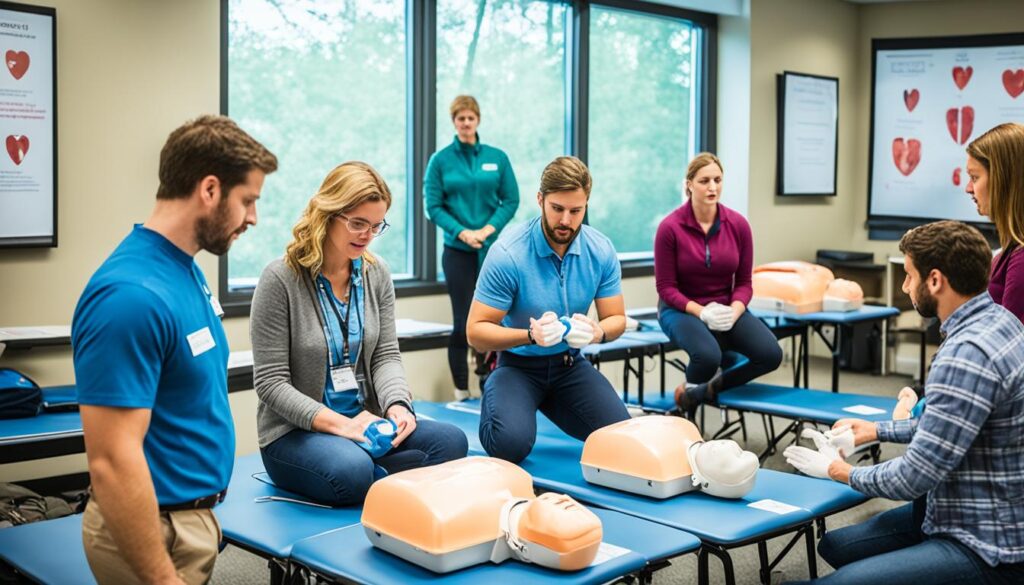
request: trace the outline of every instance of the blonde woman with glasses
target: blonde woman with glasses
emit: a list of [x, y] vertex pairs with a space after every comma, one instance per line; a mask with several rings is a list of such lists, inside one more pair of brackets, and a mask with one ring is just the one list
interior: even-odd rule
[[[387, 184], [373, 168], [362, 162], [346, 162], [330, 172], [293, 229], [294, 237], [282, 259], [275, 260], [263, 271], [253, 299], [250, 324], [254, 361], [254, 380], [259, 402], [257, 416], [260, 449], [265, 468], [276, 485], [329, 505], [361, 504], [374, 478], [406, 469], [441, 463], [467, 455], [467, 437], [453, 425], [414, 418], [412, 401], [399, 350], [394, 317], [395, 294], [389, 270], [381, 260], [367, 250], [372, 241], [387, 231], [386, 213], [393, 201]], [[383, 454], [365, 448], [367, 428], [387, 425], [382, 419], [393, 421], [395, 434], [390, 450]]]

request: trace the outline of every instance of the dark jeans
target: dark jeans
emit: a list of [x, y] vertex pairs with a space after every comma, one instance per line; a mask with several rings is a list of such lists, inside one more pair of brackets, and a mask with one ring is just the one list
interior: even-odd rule
[[525, 459], [533, 448], [536, 438], [536, 413], [538, 409], [563, 431], [580, 440], [585, 440], [593, 430], [630, 418], [626, 408], [607, 379], [587, 361], [578, 355], [572, 359], [565, 353], [544, 357], [523, 357], [502, 351], [498, 360], [498, 366], [486, 380], [483, 394], [479, 432], [481, 443], [489, 455], [517, 463]]
[[1024, 583], [1024, 563], [991, 567], [970, 549], [952, 538], [926, 536], [921, 530], [919, 520], [914, 517], [913, 504], [908, 504], [882, 513], [860, 524], [837, 529], [829, 532], [822, 538], [817, 551], [837, 571], [812, 582], [833, 585], [884, 583], [888, 585], [934, 585], [960, 583], [973, 584], [1006, 585]]
[[467, 390], [469, 377], [467, 361], [467, 353], [469, 349], [466, 333], [467, 318], [471, 305], [480, 267], [479, 251], [468, 252], [445, 246], [442, 255], [442, 266], [451, 303], [453, 327], [448, 348], [448, 361], [454, 384], [457, 389]]
[[261, 449], [262, 460], [270, 477], [278, 487], [310, 498], [318, 502], [334, 506], [361, 504], [374, 478], [374, 465], [378, 465], [389, 473], [441, 463], [467, 456], [468, 440], [463, 432], [451, 424], [419, 419], [415, 430], [400, 445], [376, 460], [352, 440], [340, 436], [297, 429], [290, 432]]
[[664, 332], [677, 346], [688, 354], [689, 360], [686, 369], [686, 382], [700, 384], [710, 380], [721, 365], [723, 351], [728, 350], [739, 352], [750, 360], [747, 364], [726, 372], [723, 378], [723, 388], [735, 387], [777, 369], [781, 363], [783, 354], [775, 336], [763, 322], [746, 311], [740, 316], [728, 332], [712, 332], [699, 318], [677, 310], [663, 303], [659, 303], [659, 322]]

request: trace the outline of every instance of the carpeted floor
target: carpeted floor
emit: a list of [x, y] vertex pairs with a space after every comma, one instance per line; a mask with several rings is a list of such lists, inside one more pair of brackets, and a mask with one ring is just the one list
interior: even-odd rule
[[[267, 561], [242, 550], [229, 546], [220, 556], [212, 581], [212, 585], [234, 585], [268, 583], [270, 574]], [[908, 377], [892, 375], [883, 377], [843, 371], [840, 376], [840, 391], [894, 396], [900, 388], [911, 383]], [[655, 573], [653, 583], [660, 584], [696, 583], [697, 568], [696, 555], [691, 554], [673, 560], [671, 566]], [[829, 518], [826, 527], [832, 529], [861, 522], [900, 503], [886, 500], [874, 499], [860, 506]], [[759, 563], [756, 546], [752, 545], [730, 551], [739, 585], [759, 583], [758, 570]], [[802, 544], [797, 544], [782, 560], [775, 569], [781, 573], [773, 577], [773, 582], [806, 579], [808, 575], [806, 554]], [[815, 388], [827, 388], [830, 384], [831, 361], [820, 358], [811, 358], [810, 387]], [[747, 449], [757, 452], [764, 449], [766, 441], [759, 417], [751, 417], [747, 421], [750, 434]], [[792, 373], [785, 365], [777, 371], [759, 381], [784, 385], [791, 385]], [[705, 436], [712, 434], [722, 425], [717, 409], [709, 408], [705, 416]], [[781, 453], [771, 457], [763, 464], [764, 468], [791, 472]], [[711, 584], [725, 583], [720, 563], [713, 556], [710, 561]], [[772, 559], [786, 545], [787, 537], [780, 537], [769, 542], [768, 551]], [[903, 451], [901, 446], [883, 445], [882, 460], [899, 455]], [[819, 576], [832, 572], [824, 561], [817, 560]]]

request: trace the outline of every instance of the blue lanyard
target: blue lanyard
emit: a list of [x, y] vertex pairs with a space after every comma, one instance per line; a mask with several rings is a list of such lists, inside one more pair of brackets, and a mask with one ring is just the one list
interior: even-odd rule
[[[349, 302], [346, 306], [346, 313], [344, 318], [342, 317], [333, 294], [328, 293], [322, 282], [317, 282], [320, 292], [319, 299], [324, 316], [324, 334], [329, 345], [336, 349], [336, 344], [327, 321], [327, 310], [323, 300], [326, 296], [338, 321], [343, 338], [342, 353], [343, 364], [347, 366], [350, 362], [349, 330], [348, 326], [352, 305], [358, 303], [358, 290], [354, 283], [354, 275], [350, 275], [349, 292]], [[334, 368], [334, 351], [328, 351], [329, 365]], [[356, 313], [357, 321], [361, 329], [362, 325], [360, 312], [357, 307]]]

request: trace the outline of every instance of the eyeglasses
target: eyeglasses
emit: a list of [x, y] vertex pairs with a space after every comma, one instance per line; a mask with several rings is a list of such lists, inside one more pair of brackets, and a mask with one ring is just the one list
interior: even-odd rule
[[386, 232], [390, 226], [385, 219], [377, 224], [372, 224], [363, 219], [357, 218], [351, 218], [339, 213], [334, 217], [344, 220], [349, 231], [354, 234], [361, 234], [369, 230], [373, 236], [378, 236]]

